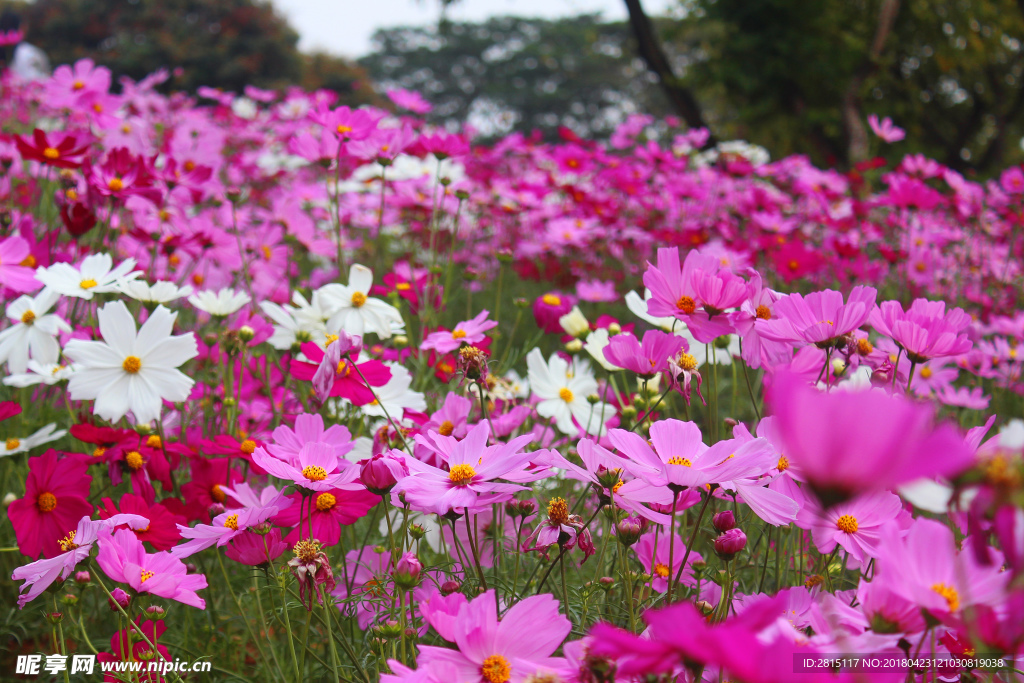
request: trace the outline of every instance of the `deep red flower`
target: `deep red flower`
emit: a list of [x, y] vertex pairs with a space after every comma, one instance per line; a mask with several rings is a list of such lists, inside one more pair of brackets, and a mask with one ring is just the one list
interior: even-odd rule
[[[183, 517], [179, 517], [169, 511], [160, 503], [149, 504], [140, 496], [132, 494], [125, 494], [120, 499], [119, 506], [115, 506], [110, 498], [102, 499], [103, 506], [98, 511], [101, 519], [106, 519], [119, 513], [140, 515], [150, 520], [150, 524], [144, 529], [132, 529], [139, 541], [148, 542], [158, 551], [168, 550], [176, 545], [181, 536], [177, 529], [177, 523], [185, 524], [187, 520]], [[118, 528], [129, 528], [126, 524]]]
[[[356, 372], [347, 359], [343, 359], [338, 364], [333, 387], [328, 395], [336, 397], [344, 397], [357, 406], [369, 404], [374, 400], [374, 395], [367, 385], [379, 387], [387, 384], [391, 377], [391, 369], [379, 361], [371, 360], [355, 364]], [[304, 381], [312, 381], [319, 365], [325, 354], [319, 346], [311, 341], [301, 345], [303, 353], [314, 363], [309, 363], [293, 359], [290, 365], [292, 374], [298, 379]]]
[[215, 503], [223, 505], [227, 497], [221, 488], [225, 486], [232, 487], [243, 480], [242, 474], [238, 471], [230, 468], [230, 461], [226, 459], [208, 459], [195, 455], [191, 460], [191, 481], [182, 485], [181, 492], [185, 499], [190, 520], [198, 520], [206, 524], [210, 523], [209, 508]]
[[83, 157], [88, 148], [88, 144], [76, 148], [78, 140], [74, 135], [64, 133], [60, 142], [49, 140], [45, 132], [37, 128], [33, 132], [31, 142], [25, 137], [16, 134], [15, 139], [19, 152], [25, 160], [32, 160], [55, 167], [72, 169], [81, 167], [84, 162]]
[[14, 528], [20, 553], [35, 560], [41, 552], [47, 557], [55, 557], [62, 552], [60, 540], [76, 529], [81, 517], [91, 515], [93, 508], [87, 499], [92, 479], [87, 473], [87, 466], [76, 458], [61, 458], [57, 451], [50, 449], [40, 456], [29, 459], [29, 472], [26, 482], [25, 497], [12, 502], [8, 510], [8, 515]]

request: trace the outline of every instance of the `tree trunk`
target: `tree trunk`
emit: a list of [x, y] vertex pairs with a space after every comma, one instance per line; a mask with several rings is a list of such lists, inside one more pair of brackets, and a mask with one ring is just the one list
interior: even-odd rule
[[882, 0], [875, 35], [864, 63], [851, 80], [842, 100], [842, 117], [848, 144], [848, 162], [852, 164], [863, 161], [867, 158], [869, 148], [867, 131], [863, 122], [859, 92], [868, 76], [877, 69], [888, 37], [893, 27], [900, 9], [900, 0]]

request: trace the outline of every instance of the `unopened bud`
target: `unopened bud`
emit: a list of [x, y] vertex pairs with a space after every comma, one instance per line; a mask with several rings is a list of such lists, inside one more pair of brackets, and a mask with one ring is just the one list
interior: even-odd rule
[[457, 592], [461, 589], [461, 584], [455, 581], [450, 580], [443, 583], [440, 588], [442, 595], [447, 596]]
[[244, 342], [252, 341], [255, 336], [255, 330], [251, 327], [247, 325], [243, 325], [238, 332], [239, 339]]
[[718, 513], [713, 516], [712, 522], [715, 529], [720, 532], [728, 531], [736, 527], [736, 522], [734, 514], [732, 510], [725, 510], [725, 511]]
[[398, 335], [393, 338], [393, 342], [396, 348], [403, 348], [409, 345], [409, 340], [407, 336], [403, 335]]

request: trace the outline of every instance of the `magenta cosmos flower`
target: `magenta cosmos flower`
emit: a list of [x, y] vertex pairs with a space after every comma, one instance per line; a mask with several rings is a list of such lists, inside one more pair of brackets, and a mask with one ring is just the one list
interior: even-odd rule
[[92, 479], [87, 473], [88, 465], [80, 460], [68, 458], [58, 459], [58, 452], [51, 449], [40, 456], [29, 459], [29, 473], [26, 480], [26, 492], [24, 497], [13, 502], [8, 509], [8, 515], [14, 528], [20, 553], [34, 559], [42, 553], [47, 557], [54, 557], [62, 552], [60, 541], [76, 528], [79, 520], [84, 516], [90, 516], [94, 509], [87, 499]]
[[848, 566], [853, 569], [864, 566], [870, 558], [875, 557], [883, 528], [897, 519], [903, 509], [902, 502], [898, 496], [886, 491], [880, 491], [842, 502], [824, 510], [812, 500], [808, 501], [800, 512], [796, 524], [811, 531], [813, 541], [819, 552], [826, 556], [839, 545], [849, 553]]
[[147, 554], [142, 544], [129, 529], [122, 529], [111, 534], [108, 528], [100, 532], [97, 563], [112, 580], [127, 584], [138, 593], [147, 593], [205, 610], [205, 601], [194, 592], [207, 587], [206, 577], [201, 574], [188, 574], [184, 563], [167, 552]]
[[[673, 579], [678, 574], [684, 558], [687, 562], [687, 569], [683, 572], [680, 582], [684, 585], [691, 587], [697, 586], [692, 567], [693, 562], [704, 562], [700, 552], [692, 551], [687, 558], [685, 542], [677, 535], [673, 536], [671, 545], [666, 534], [660, 536], [650, 532], [643, 535], [632, 548], [647, 573], [652, 575], [652, 588], [659, 592], [667, 592], [669, 578]], [[703, 595], [702, 599], [713, 600], [714, 596]]]
[[312, 537], [325, 546], [337, 545], [341, 537], [341, 526], [351, 525], [366, 515], [382, 499], [366, 490], [352, 490], [332, 489], [326, 491], [322, 491], [307, 499], [297, 494], [287, 497], [292, 505], [286, 507], [274, 517], [273, 522], [284, 527], [296, 527], [284, 538], [291, 546], [307, 533], [308, 525], [312, 525]]
[[4, 287], [20, 292], [27, 292], [34, 291], [42, 286], [41, 282], [35, 279], [35, 269], [27, 265], [31, 256], [29, 243], [17, 234], [0, 240], [0, 287]]
[[431, 333], [422, 343], [420, 348], [424, 350], [434, 350], [440, 353], [447, 353], [458, 348], [464, 343], [472, 345], [478, 344], [485, 339], [485, 332], [497, 326], [497, 321], [486, 320], [489, 314], [488, 310], [484, 310], [471, 320], [459, 322], [452, 331], [442, 331]]
[[645, 333], [641, 343], [631, 334], [619, 334], [610, 338], [608, 344], [603, 350], [605, 358], [615, 366], [631, 371], [643, 377], [652, 377], [657, 374], [668, 370], [669, 359], [675, 357], [679, 352], [688, 350], [686, 340], [681, 337], [656, 330], [650, 330]]
[[760, 333], [763, 338], [775, 341], [794, 343], [813, 343], [825, 349], [839, 337], [851, 333], [866, 322], [874, 309], [877, 292], [873, 287], [858, 286], [853, 288], [846, 302], [841, 293], [833, 290], [825, 290], [811, 293], [806, 296], [796, 293], [785, 296], [775, 302], [772, 318], [760, 324]]
[[481, 423], [468, 432], [463, 441], [433, 433], [415, 436], [416, 441], [439, 453], [448, 466], [448, 471], [424, 463], [412, 458], [404, 458], [411, 475], [398, 482], [393, 493], [405, 492], [407, 500], [416, 510], [444, 514], [453, 509], [474, 509], [480, 505], [507, 500], [516, 492], [525, 488], [515, 484], [494, 481], [512, 476], [524, 469], [533, 454], [521, 450], [534, 439], [532, 435], [520, 436], [505, 444], [488, 447], [489, 425]]
[[951, 476], [970, 466], [974, 456], [954, 427], [948, 425], [934, 426], [932, 407], [878, 391], [822, 393], [791, 373], [778, 373], [773, 385], [771, 399], [783, 453], [828, 506], [861, 493], [888, 489], [922, 477]]
[[455, 619], [441, 635], [458, 645], [458, 650], [429, 646], [420, 646], [420, 666], [429, 669], [439, 666], [453, 667], [458, 683], [520, 683], [537, 670], [559, 670], [565, 668], [564, 660], [551, 657], [571, 630], [571, 622], [559, 612], [559, 603], [550, 594], [528, 597], [510, 608], [502, 620], [498, 620], [495, 592], [491, 590], [461, 606]]
[[720, 260], [716, 257], [691, 251], [680, 266], [678, 248], [659, 248], [656, 266], [649, 264], [642, 280], [652, 295], [648, 303], [648, 314], [658, 317], [673, 317], [684, 322], [695, 339], [702, 343], [709, 343], [718, 337], [733, 332], [733, 325], [728, 316], [723, 315], [726, 310], [741, 305], [747, 297], [747, 284], [743, 279], [721, 266]]
[[224, 492], [243, 507], [230, 509], [214, 517], [210, 525], [198, 524], [194, 528], [178, 524], [178, 531], [186, 541], [170, 550], [171, 555], [177, 558], [184, 558], [215, 545], [221, 547], [241, 535], [248, 529], [261, 525], [287, 506], [287, 498], [273, 486], [267, 486], [257, 495], [248, 484], [240, 483], [233, 489], [225, 487]]
[[292, 359], [290, 363], [291, 372], [298, 379], [304, 381], [312, 381], [318, 397], [323, 402], [328, 396], [346, 398], [357, 406], [369, 404], [374, 400], [374, 392], [367, 386], [380, 387], [386, 385], [391, 378], [391, 370], [379, 360], [368, 360], [354, 364], [350, 358], [339, 358], [335, 361], [331, 349], [337, 342], [331, 343], [326, 353], [314, 342], [305, 342], [301, 347], [304, 353], [313, 363]]
[[971, 317], [960, 308], [953, 308], [947, 311], [944, 302], [916, 299], [906, 312], [898, 301], [885, 301], [870, 315], [870, 324], [881, 333], [892, 338], [907, 354], [908, 358], [915, 364], [938, 358], [964, 354], [971, 350], [973, 344], [966, 332], [972, 322]]
[[291, 462], [296, 461], [301, 450], [307, 443], [323, 442], [333, 447], [334, 453], [338, 458], [342, 458], [353, 449], [355, 445], [347, 428], [341, 425], [333, 425], [325, 430], [322, 416], [316, 414], [302, 413], [295, 417], [294, 429], [283, 425], [274, 429], [272, 436], [273, 443], [266, 445], [263, 450], [281, 461]]
[[280, 460], [270, 455], [261, 447], [253, 453], [253, 461], [268, 473], [280, 479], [293, 482], [300, 488], [310, 491], [325, 491], [354, 481], [358, 478], [359, 470], [354, 464], [339, 458], [330, 444], [319, 442], [310, 442], [302, 446], [296, 458], [290, 462]]

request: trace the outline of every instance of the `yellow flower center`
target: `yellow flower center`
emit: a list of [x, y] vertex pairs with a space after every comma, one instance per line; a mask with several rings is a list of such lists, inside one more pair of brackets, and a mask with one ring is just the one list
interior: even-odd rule
[[321, 481], [327, 478], [327, 473], [325, 469], [321, 467], [313, 465], [303, 467], [302, 475], [311, 481]]
[[554, 294], [550, 294], [545, 294], [542, 298], [542, 302], [547, 305], [552, 306], [561, 306], [561, 301], [560, 297]]
[[866, 339], [859, 339], [857, 343], [857, 351], [862, 355], [867, 355], [873, 352], [874, 348], [872, 344], [869, 340], [865, 338]]
[[346, 361], [342, 360], [337, 363], [336, 369], [336, 374], [342, 377], [347, 377], [351, 372], [351, 367]]
[[27, 267], [34, 268], [37, 266], [37, 261], [33, 254], [28, 254], [22, 261], [19, 265]]
[[856, 518], [850, 515], [843, 515], [837, 520], [836, 524], [838, 529], [848, 534], [852, 534], [858, 531], [859, 526]]
[[451, 468], [449, 474], [449, 478], [452, 483], [462, 486], [468, 484], [476, 474], [475, 469], [471, 466], [467, 464], [458, 464]]
[[337, 133], [344, 134], [348, 133], [352, 131], [352, 127], [343, 124], [339, 124], [336, 128]]
[[123, 362], [122, 367], [124, 371], [130, 374], [134, 374], [139, 372], [141, 368], [141, 359], [135, 356], [127, 356]]
[[96, 446], [92, 454], [93, 457], [100, 457], [104, 455], [107, 449], [101, 446]]
[[120, 191], [124, 188], [124, 184], [122, 179], [118, 177], [112, 177], [108, 182], [108, 189], [114, 192]]
[[933, 372], [930, 367], [923, 367], [920, 371], [920, 376], [924, 379], [928, 379], [932, 376]]
[[406, 282], [400, 282], [395, 285], [396, 290], [401, 291], [407, 291], [411, 289], [411, 285]]
[[572, 391], [566, 387], [563, 387], [559, 392], [559, 396], [564, 402], [569, 403], [573, 402], [574, 396]]
[[438, 429], [438, 433], [444, 436], [449, 436], [453, 433], [454, 429], [454, 424], [451, 422], [446, 420], [440, 425]]
[[756, 307], [756, 316], [758, 319], [769, 320], [772, 318], [770, 309], [766, 306], [762, 304]]
[[327, 511], [333, 508], [336, 504], [336, 498], [333, 494], [324, 492], [319, 495], [316, 500], [316, 508], [320, 511]]
[[696, 304], [692, 298], [687, 296], [681, 296], [676, 303], [677, 308], [685, 314], [690, 314], [694, 312], [696, 308]]
[[791, 259], [787, 264], [789, 269], [793, 271], [794, 271], [798, 270], [799, 266], [799, 262], [795, 259]]
[[611, 489], [612, 493], [617, 493], [622, 486], [623, 486], [625, 482], [620, 479], [620, 480], [613, 485]]
[[154, 572], [147, 570], [141, 570], [140, 575], [140, 582], [143, 583], [154, 576]]
[[238, 514], [232, 514], [224, 520], [223, 525], [225, 528], [229, 528], [233, 530], [238, 530]]
[[226, 498], [226, 495], [219, 484], [215, 484], [211, 487], [210, 492], [211, 498], [215, 501], [221, 503], [225, 502]]
[[460, 329], [456, 329], [451, 333], [452, 339], [461, 339], [467, 336], [465, 331]]
[[246, 439], [240, 445], [240, 449], [243, 453], [251, 455], [255, 451], [256, 447], [256, 443], [252, 440]]
[[68, 552], [79, 547], [74, 541], [77, 532], [73, 530], [65, 537], [59, 541], [62, 552]]
[[139, 470], [144, 464], [143, 456], [137, 451], [130, 451], [125, 454], [125, 463], [133, 470]]
[[21, 442], [18, 438], [11, 437], [6, 440], [5, 445], [7, 451], [11, 451], [19, 447]]
[[695, 357], [688, 353], [681, 353], [678, 359], [678, 364], [684, 371], [693, 371], [697, 366], [697, 362]]
[[49, 512], [55, 509], [57, 505], [57, 499], [55, 495], [50, 492], [42, 492], [37, 498], [37, 507], [42, 512]]
[[153, 448], [162, 448], [162, 438], [158, 435], [150, 435], [146, 441], [146, 446]]
[[43, 156], [48, 159], [53, 160], [60, 158], [60, 152], [56, 148], [50, 147], [46, 147], [43, 152]]
[[959, 608], [959, 596], [957, 590], [953, 587], [947, 584], [941, 583], [937, 583], [931, 586], [931, 589], [943, 597], [946, 601], [950, 612], [956, 612]]
[[668, 460], [667, 464], [672, 465], [681, 465], [687, 467], [692, 467], [692, 464], [690, 460], [684, 457], [678, 456], [674, 456]]
[[511, 678], [511, 667], [510, 663], [507, 659], [500, 655], [495, 654], [490, 656], [485, 659], [480, 669], [481, 675], [488, 683], [508, 683]]
[[790, 467], [788, 458], [784, 455], [780, 455], [777, 465], [777, 469], [781, 472], [786, 470]]
[[301, 540], [294, 545], [293, 552], [297, 558], [304, 563], [308, 563], [312, 562], [320, 551], [320, 546], [317, 541]]
[[73, 89], [77, 91], [80, 90], [84, 89], [85, 85], [85, 83], [84, 82], [80, 80], [76, 80], [73, 84]]
[[362, 307], [365, 303], [367, 299], [366, 295], [362, 293], [357, 291], [351, 295], [351, 302], [353, 306], [357, 308]]
[[91, 278], [86, 278], [88, 279], [83, 279], [80, 283], [80, 287], [87, 290], [93, 288], [97, 286], [97, 281]]
[[556, 497], [549, 501], [547, 508], [548, 517], [551, 522], [559, 524], [567, 524], [569, 520], [569, 512], [567, 504], [564, 498]]
[[264, 259], [268, 261], [272, 259], [272, 252], [271, 248], [267, 245], [261, 245], [261, 249]]
[[664, 578], [668, 577], [670, 573], [670, 568], [666, 565], [662, 563], [656, 563], [654, 567], [653, 573], [658, 576]]

